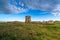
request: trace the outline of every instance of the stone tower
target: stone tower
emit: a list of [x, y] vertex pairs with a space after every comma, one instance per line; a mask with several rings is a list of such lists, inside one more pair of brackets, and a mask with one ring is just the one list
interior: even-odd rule
[[26, 23], [30, 23], [31, 21], [31, 17], [30, 16], [26, 16], [25, 19], [25, 20]]

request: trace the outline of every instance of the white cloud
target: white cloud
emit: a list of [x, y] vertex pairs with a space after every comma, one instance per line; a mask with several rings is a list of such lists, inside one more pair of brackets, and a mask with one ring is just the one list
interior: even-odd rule
[[24, 5], [23, 1], [22, 4], [20, 1], [19, 4], [20, 5], [23, 7]]
[[55, 15], [56, 17], [56, 15], [60, 15], [60, 4], [57, 4], [54, 9], [53, 9], [51, 13]]
[[17, 13], [26, 12], [27, 10], [28, 9], [24, 9], [20, 7], [18, 7], [14, 5], [9, 4], [8, 8], [9, 8], [12, 13]]
[[[39, 10], [50, 12], [52, 14], [56, 15], [60, 15], [60, 8], [59, 3], [60, 5], [60, 0], [20, 0], [20, 2], [24, 2], [26, 6], [30, 9]], [[57, 11], [57, 12], [56, 13], [56, 11]]]
[[[0, 11], [4, 12], [4, 13], [11, 13], [11, 12], [16, 12], [16, 13], [19, 13], [19, 12], [26, 12], [27, 11], [27, 9], [42, 10], [42, 11], [46, 11], [51, 13], [55, 15], [60, 15], [60, 0], [18, 0], [19, 2], [17, 2], [17, 0], [10, 0], [10, 1], [12, 1], [12, 4], [9, 4], [9, 0], [0, 0], [0, 3], [1, 5], [0, 5]], [[18, 5], [19, 3], [20, 7], [15, 6]], [[26, 9], [25, 7], [27, 7]], [[9, 5], [8, 4], [9, 4]], [[22, 7], [21, 6], [22, 6]]]

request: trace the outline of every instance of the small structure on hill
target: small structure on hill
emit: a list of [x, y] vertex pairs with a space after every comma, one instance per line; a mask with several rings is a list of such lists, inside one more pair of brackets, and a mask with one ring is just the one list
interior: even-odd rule
[[31, 16], [25, 16], [25, 23], [30, 23], [31, 21]]
[[54, 21], [53, 20], [49, 20], [48, 23], [54, 23]]

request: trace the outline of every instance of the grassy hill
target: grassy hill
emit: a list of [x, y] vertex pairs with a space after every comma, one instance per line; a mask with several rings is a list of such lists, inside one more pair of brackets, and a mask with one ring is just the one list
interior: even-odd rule
[[0, 23], [0, 40], [60, 40], [60, 22], [55, 22], [51, 24], [52, 23], [33, 23], [35, 22], [30, 23], [16, 22], [8, 22], [4, 23]]

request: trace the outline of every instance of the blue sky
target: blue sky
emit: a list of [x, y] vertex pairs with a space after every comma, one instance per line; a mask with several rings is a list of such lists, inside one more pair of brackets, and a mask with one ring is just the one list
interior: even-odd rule
[[27, 15], [31, 16], [33, 22], [34, 21], [41, 21], [54, 20], [60, 20], [60, 0], [1, 0], [0, 3], [0, 21], [25, 21], [25, 16], [27, 16]]

